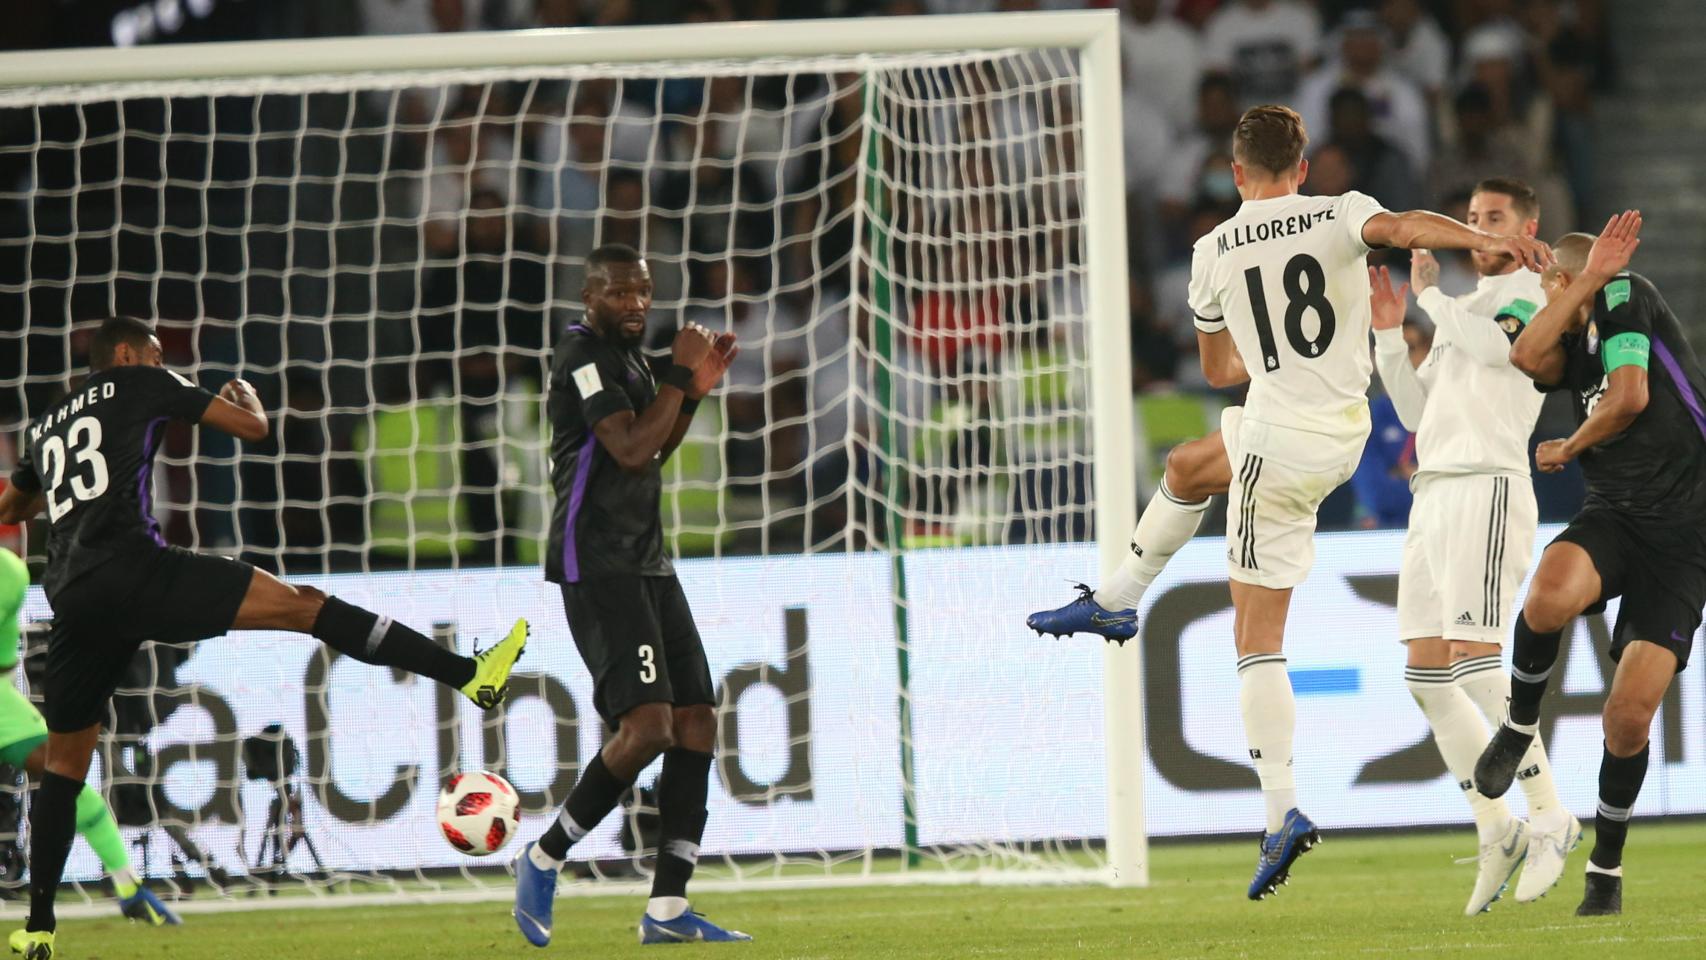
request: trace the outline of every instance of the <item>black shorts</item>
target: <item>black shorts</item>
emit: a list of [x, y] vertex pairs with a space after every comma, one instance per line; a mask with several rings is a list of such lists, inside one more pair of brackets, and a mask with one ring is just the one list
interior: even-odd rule
[[575, 643], [594, 681], [594, 706], [607, 724], [615, 729], [621, 716], [645, 703], [665, 703], [680, 706], [715, 703], [715, 693], [704, 648], [683, 589], [675, 576], [620, 575], [560, 584], [567, 621]]
[[1602, 610], [1605, 601], [1620, 596], [1622, 600], [1610, 647], [1611, 658], [1616, 662], [1629, 641], [1640, 640], [1663, 646], [1676, 654], [1679, 671], [1686, 666], [1706, 602], [1706, 533], [1686, 524], [1664, 526], [1636, 520], [1608, 507], [1587, 507], [1552, 542], [1571, 542], [1586, 550], [1602, 580], [1602, 594], [1596, 606]]
[[106, 719], [107, 705], [142, 643], [149, 640], [172, 644], [192, 642], [228, 633], [247, 591], [255, 569], [248, 563], [221, 557], [201, 555], [173, 546], [158, 551], [109, 561], [60, 588], [50, 601], [53, 612], [44, 676], [43, 713], [51, 732], [75, 732]]

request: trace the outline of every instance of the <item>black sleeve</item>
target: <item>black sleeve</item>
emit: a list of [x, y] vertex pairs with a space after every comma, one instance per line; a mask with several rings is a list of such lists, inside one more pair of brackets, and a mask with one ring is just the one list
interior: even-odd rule
[[634, 409], [621, 385], [620, 363], [605, 355], [607, 351], [592, 350], [578, 342], [563, 345], [564, 354], [553, 372], [552, 389], [561, 391], [579, 404], [584, 422], [589, 429], [610, 415]]
[[11, 475], [10, 481], [11, 485], [27, 494], [35, 494], [41, 492], [43, 485], [30, 457], [27, 446], [25, 446]]
[[176, 372], [162, 367], [139, 367], [142, 372], [138, 377], [155, 409], [172, 418], [198, 424], [216, 396]]

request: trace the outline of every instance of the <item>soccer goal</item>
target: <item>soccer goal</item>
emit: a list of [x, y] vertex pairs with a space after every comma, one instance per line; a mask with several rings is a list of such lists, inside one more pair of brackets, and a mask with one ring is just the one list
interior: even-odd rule
[[[153, 504], [168, 541], [243, 558], [400, 618], [466, 651], [526, 615], [535, 633], [504, 715], [482, 719], [449, 694], [331, 655], [307, 639], [248, 634], [185, 651], [149, 645], [120, 698], [96, 770], [151, 875], [387, 892], [507, 891], [500, 857], [463, 858], [435, 834], [437, 788], [458, 768], [500, 771], [523, 795], [527, 836], [540, 831], [604, 736], [556, 595], [538, 572], [549, 502], [542, 392], [554, 337], [577, 315], [583, 258], [595, 245], [623, 241], [646, 253], [655, 279], [654, 334], [693, 320], [738, 334], [742, 356], [666, 469], [665, 526], [721, 688], [721, 735], [701, 877], [720, 882], [1147, 882], [1139, 651], [1035, 639], [1022, 619], [1119, 562], [1136, 506], [1116, 14], [1104, 11], [274, 42], [0, 55], [0, 431], [6, 440], [85, 372], [87, 329], [112, 313], [154, 320], [172, 366], [208, 385], [245, 376], [274, 415], [272, 438], [244, 446], [188, 430], [164, 435]], [[651, 828], [644, 794], [575, 850], [608, 879], [642, 861]], [[99, 867], [80, 844], [66, 875], [91, 882]], [[38, 592], [25, 614], [48, 616]]]

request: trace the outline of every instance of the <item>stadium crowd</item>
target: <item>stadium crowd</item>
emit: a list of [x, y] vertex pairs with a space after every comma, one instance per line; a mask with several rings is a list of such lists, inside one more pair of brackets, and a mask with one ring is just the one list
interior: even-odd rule
[[[873, 470], [843, 438], [872, 439], [846, 402], [857, 365], [824, 361], [871, 333], [848, 328], [861, 102], [856, 83], [824, 75], [763, 79], [577, 80], [362, 94], [358, 108], [385, 133], [336, 151], [319, 144], [286, 159], [264, 135], [250, 160], [207, 151], [154, 163], [228, 168], [239, 181], [285, 168], [303, 189], [214, 198], [209, 210], [163, 209], [164, 225], [292, 223], [290, 252], [262, 237], [244, 254], [205, 248], [183, 261], [113, 243], [115, 263], [63, 267], [104, 271], [126, 261], [198, 279], [115, 285], [112, 301], [86, 302], [62, 289], [26, 292], [45, 348], [54, 322], [88, 320], [104, 309], [203, 323], [197, 332], [163, 324], [169, 355], [249, 373], [286, 415], [271, 455], [175, 478], [170, 486], [197, 495], [196, 540], [237, 542], [280, 563], [531, 561], [543, 479], [504, 448], [540, 430], [529, 417], [547, 373], [551, 305], [574, 299], [574, 265], [596, 243], [631, 242], [651, 256], [660, 315], [770, 335], [731, 374], [724, 449], [684, 447], [682, 477], [719, 467], [732, 501], [708, 507], [722, 527], [679, 536], [684, 551], [823, 548], [853, 499], [826, 494]], [[1202, 384], [1185, 294], [1191, 243], [1238, 208], [1227, 143], [1242, 108], [1263, 101], [1294, 105], [1312, 130], [1308, 189], [1327, 194], [1359, 189], [1391, 208], [1428, 207], [1463, 217], [1471, 185], [1487, 175], [1518, 176], [1537, 187], [1545, 237], [1565, 233], [1592, 212], [1592, 100], [1611, 77], [1602, 0], [1122, 0], [1121, 15], [1133, 367], [1146, 492], [1168, 443], [1211, 428], [1224, 397]], [[1056, 9], [1117, 4], [1060, 0], [327, 0], [284, 5], [242, 23], [269, 36], [400, 34], [515, 28]], [[0, 279], [23, 277], [26, 241], [77, 214], [28, 195], [54, 177], [19, 145], [24, 117], [0, 116], [0, 156]], [[1320, 512], [1324, 528], [1403, 524], [1415, 449], [1394, 419], [1380, 420], [1361, 475]], [[28, 384], [0, 398], [7, 436], [59, 381], [57, 347], [33, 351]], [[338, 105], [305, 100], [253, 108], [257, 130], [339, 126]], [[1580, 483], [1571, 475], [1539, 485], [1544, 519], [1566, 516]], [[322, 228], [338, 216], [383, 221], [370, 251]], [[288, 268], [315, 248], [337, 264], [330, 282], [312, 289]], [[176, 111], [172, 129], [232, 128], [212, 107]], [[977, 323], [917, 297], [913, 325]], [[1474, 279], [1463, 261], [1446, 263], [1445, 290], [1465, 291]], [[942, 403], [976, 411], [993, 400], [973, 387]], [[927, 481], [907, 499], [961, 509]], [[36, 248], [29, 276], [51, 275], [56, 250]], [[691, 485], [666, 507], [688, 515], [703, 508]], [[81, 122], [97, 133], [103, 118], [42, 116], [48, 129]], [[126, 39], [147, 42], [161, 25], [132, 20]], [[123, 119], [134, 130], [162, 121], [142, 108]], [[84, 182], [118, 159], [85, 158]], [[145, 179], [148, 161], [125, 157], [127, 176]], [[243, 511], [232, 504], [282, 502], [282, 512]], [[992, 323], [1044, 323], [1047, 317], [1000, 315]], [[1420, 317], [1411, 333], [1420, 352], [1430, 335]], [[1056, 495], [1082, 478], [1053, 477]], [[454, 529], [435, 543], [419, 531]], [[1071, 240], [1050, 237], [1073, 260]], [[975, 474], [977, 462], [942, 466]]]

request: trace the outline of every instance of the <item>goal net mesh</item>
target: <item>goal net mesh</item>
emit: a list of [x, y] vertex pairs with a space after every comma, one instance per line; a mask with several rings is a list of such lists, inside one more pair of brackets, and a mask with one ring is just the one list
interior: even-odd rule
[[[689, 320], [737, 334], [743, 352], [665, 469], [664, 526], [719, 682], [721, 727], [701, 876], [728, 879], [1095, 870], [1106, 822], [1099, 656], [1030, 638], [1021, 618], [1093, 571], [1085, 302], [1084, 168], [1078, 54], [1045, 50], [88, 85], [0, 91], [0, 467], [16, 461], [21, 427], [87, 375], [88, 337], [101, 318], [123, 314], [155, 322], [169, 366], [213, 389], [234, 376], [251, 380], [271, 415], [272, 436], [249, 444], [178, 424], [166, 434], [153, 476], [153, 508], [169, 543], [235, 557], [395, 617], [467, 652], [525, 615], [534, 631], [505, 712], [484, 718], [451, 692], [338, 657], [307, 638], [251, 632], [183, 648], [145, 644], [120, 694], [94, 772], [147, 874], [175, 883], [331, 885], [356, 879], [388, 889], [502, 885], [503, 860], [464, 858], [436, 835], [436, 789], [457, 769], [492, 769], [511, 779], [524, 798], [523, 837], [540, 832], [607, 734], [540, 557], [550, 510], [544, 401], [553, 342], [577, 316], [586, 253], [614, 241], [643, 250], [655, 281], [651, 349]], [[657, 840], [644, 789], [573, 852], [599, 878], [632, 876]], [[79, 841], [66, 875], [96, 897], [101, 866]], [[40, 569], [45, 526], [3, 534]], [[33, 590], [24, 617], [45, 622], [46, 600]], [[16, 680], [29, 690], [40, 642]]]

